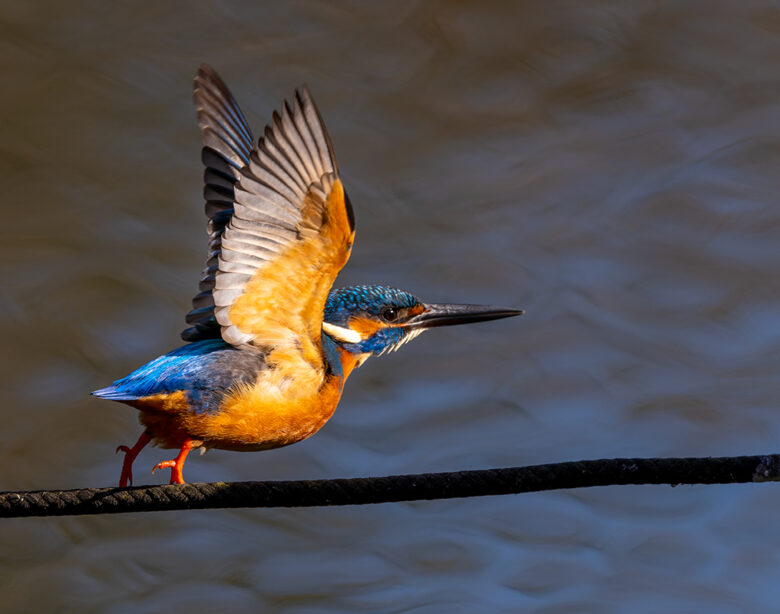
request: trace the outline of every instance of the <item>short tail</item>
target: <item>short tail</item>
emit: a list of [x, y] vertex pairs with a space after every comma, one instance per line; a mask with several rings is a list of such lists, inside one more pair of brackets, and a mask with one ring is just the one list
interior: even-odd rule
[[136, 395], [130, 394], [112, 385], [112, 386], [107, 387], [91, 392], [91, 395], [101, 398], [110, 400], [121, 401], [136, 400], [140, 398]]

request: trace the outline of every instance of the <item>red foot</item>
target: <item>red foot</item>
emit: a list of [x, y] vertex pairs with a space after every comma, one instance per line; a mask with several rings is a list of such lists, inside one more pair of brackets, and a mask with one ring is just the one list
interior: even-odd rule
[[125, 453], [121, 475], [119, 483], [119, 487], [123, 488], [132, 485], [132, 464], [139, 453], [151, 440], [151, 436], [145, 431], [139, 438], [135, 445], [131, 448], [121, 445], [116, 449], [116, 453], [121, 451]]
[[188, 454], [193, 447], [199, 447], [200, 443], [193, 442], [193, 440], [187, 439], [182, 446], [179, 453], [175, 459], [161, 462], [155, 465], [152, 471], [153, 474], [159, 469], [171, 468], [170, 484], [185, 484], [182, 473], [183, 465]]

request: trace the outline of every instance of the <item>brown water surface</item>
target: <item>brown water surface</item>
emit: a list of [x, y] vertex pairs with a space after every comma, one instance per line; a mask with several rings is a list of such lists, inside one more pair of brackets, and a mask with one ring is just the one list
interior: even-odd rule
[[[189, 84], [200, 61], [212, 63], [231, 85], [257, 132], [280, 100], [307, 82], [326, 120], [357, 215], [358, 235], [353, 257], [338, 283], [385, 283], [409, 289], [426, 300], [512, 304], [528, 310], [524, 318], [430, 332], [396, 354], [371, 361], [351, 378], [339, 411], [318, 436], [287, 449], [253, 454], [214, 452], [187, 462], [188, 480], [304, 479], [494, 467], [602, 457], [756, 454], [778, 450], [780, 189], [780, 10], [774, 2], [589, 2], [5, 3], [0, 12], [2, 225], [0, 490], [112, 485], [120, 474], [115, 445], [132, 442], [140, 432], [132, 410], [87, 395], [175, 345], [205, 256], [198, 136]], [[317, 612], [770, 613], [780, 601], [780, 491], [770, 484], [714, 487], [619, 487], [507, 497], [333, 509], [219, 511], [4, 521], [0, 530], [2, 612]], [[137, 483], [164, 481], [147, 470], [169, 453], [150, 448], [136, 462]]]

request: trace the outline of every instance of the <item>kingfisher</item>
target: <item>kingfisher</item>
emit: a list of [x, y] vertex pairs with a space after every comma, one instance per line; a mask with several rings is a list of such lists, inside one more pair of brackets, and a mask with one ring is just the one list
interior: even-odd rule
[[124, 454], [119, 487], [132, 485], [132, 466], [137, 455], [150, 442], [179, 452], [173, 459], [157, 463], [151, 471], [170, 468], [170, 484], [183, 484], [183, 465], [190, 450], [212, 448], [239, 451], [260, 451], [294, 444], [316, 433], [333, 416], [349, 374], [369, 358], [395, 350], [429, 328], [490, 320], [519, 315], [522, 310], [492, 306], [424, 303], [409, 292], [381, 285], [361, 285], [332, 289], [335, 279], [349, 257], [356, 232], [353, 208], [343, 186], [330, 138], [307, 87], [302, 87], [275, 112], [261, 137], [256, 141], [242, 112], [225, 83], [210, 66], [202, 64], [194, 80], [194, 98], [202, 139], [208, 242], [208, 259], [181, 336], [186, 344], [151, 361], [92, 395], [136, 407], [143, 432], [135, 444], [116, 448]]

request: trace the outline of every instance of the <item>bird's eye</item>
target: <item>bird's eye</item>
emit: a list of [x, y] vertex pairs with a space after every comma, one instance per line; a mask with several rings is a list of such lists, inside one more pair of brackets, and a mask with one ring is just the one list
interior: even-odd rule
[[397, 309], [393, 307], [388, 307], [382, 311], [381, 315], [384, 320], [388, 322], [394, 322], [398, 318], [399, 314]]

